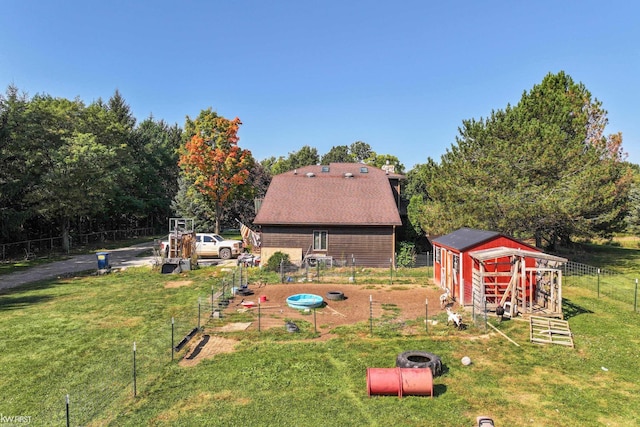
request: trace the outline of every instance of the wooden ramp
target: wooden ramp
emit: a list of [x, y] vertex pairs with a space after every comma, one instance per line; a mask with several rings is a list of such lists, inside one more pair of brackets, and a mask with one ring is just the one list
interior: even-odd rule
[[550, 343], [574, 347], [573, 337], [567, 321], [562, 320], [536, 316], [530, 316], [530, 338], [531, 342], [545, 344]]

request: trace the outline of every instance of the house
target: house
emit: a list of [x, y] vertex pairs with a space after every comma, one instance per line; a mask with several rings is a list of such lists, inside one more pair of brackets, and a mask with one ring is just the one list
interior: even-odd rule
[[280, 251], [288, 254], [293, 262], [299, 262], [305, 259], [315, 259], [334, 264], [379, 267], [388, 267], [395, 259], [395, 242], [397, 228], [402, 225], [399, 210], [400, 181], [404, 176], [364, 164], [354, 163], [332, 163], [328, 165], [316, 165], [304, 167], [274, 176], [254, 220], [254, 224], [261, 228], [261, 252], [264, 263], [273, 253]]
[[434, 282], [449, 292], [460, 305], [486, 307], [491, 310], [498, 306], [507, 307], [512, 315], [516, 312], [556, 316], [562, 313], [561, 303], [562, 299], [561, 293], [562, 271], [557, 267], [567, 259], [547, 254], [535, 247], [497, 232], [466, 228], [462, 228], [451, 233], [432, 240], [434, 251]]

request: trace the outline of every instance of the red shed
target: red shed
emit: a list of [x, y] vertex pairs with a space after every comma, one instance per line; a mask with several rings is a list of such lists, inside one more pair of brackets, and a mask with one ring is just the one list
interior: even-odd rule
[[561, 271], [554, 268], [567, 259], [545, 254], [537, 248], [497, 232], [466, 228], [462, 228], [449, 234], [437, 238], [432, 241], [434, 253], [434, 281], [443, 288], [448, 290], [460, 305], [472, 305], [476, 301], [486, 301], [491, 309], [508, 302], [521, 308], [521, 312], [533, 312], [535, 306], [541, 310], [547, 309], [554, 315], [561, 310]]

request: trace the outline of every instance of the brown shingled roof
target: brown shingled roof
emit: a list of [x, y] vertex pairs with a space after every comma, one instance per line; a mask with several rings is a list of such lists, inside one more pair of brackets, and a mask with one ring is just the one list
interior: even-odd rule
[[[381, 169], [357, 163], [333, 163], [328, 166], [328, 171], [322, 172], [327, 166], [315, 165], [301, 168], [274, 176], [258, 213], [254, 221], [255, 225], [293, 225], [310, 224], [333, 225], [401, 225], [401, 221], [389, 180], [389, 176]], [[366, 168], [366, 173], [361, 172], [361, 168]], [[346, 178], [345, 174], [353, 174]], [[401, 177], [394, 174], [393, 178]]]

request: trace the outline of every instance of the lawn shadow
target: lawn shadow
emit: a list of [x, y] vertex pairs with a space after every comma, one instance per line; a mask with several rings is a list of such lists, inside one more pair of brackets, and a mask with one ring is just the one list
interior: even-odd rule
[[445, 394], [447, 390], [447, 386], [444, 384], [435, 384], [433, 387], [433, 397], [437, 397]]
[[51, 300], [53, 297], [48, 295], [34, 296], [18, 296], [12, 297], [9, 293], [4, 295], [0, 295], [0, 311], [25, 308], [24, 307]]
[[567, 299], [563, 299], [563, 311], [564, 319], [567, 320], [581, 314], [590, 314], [594, 312], [590, 310], [576, 304]]

